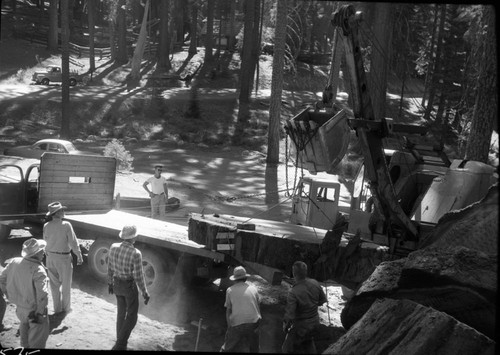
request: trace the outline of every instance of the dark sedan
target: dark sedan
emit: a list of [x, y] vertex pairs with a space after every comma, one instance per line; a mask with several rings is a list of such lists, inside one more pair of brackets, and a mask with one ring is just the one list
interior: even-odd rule
[[32, 145], [8, 148], [4, 150], [4, 155], [9, 155], [22, 157], [29, 158], [40, 159], [41, 155], [45, 152], [49, 152], [66, 154], [89, 155], [95, 155], [95, 154], [78, 150], [70, 141], [63, 140], [57, 139], [43, 139], [38, 141]]

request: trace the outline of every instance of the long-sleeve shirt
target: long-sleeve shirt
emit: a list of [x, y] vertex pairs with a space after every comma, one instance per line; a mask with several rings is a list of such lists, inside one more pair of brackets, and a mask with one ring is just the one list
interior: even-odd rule
[[327, 301], [325, 293], [319, 283], [313, 279], [307, 278], [297, 282], [288, 293], [284, 319], [286, 322], [295, 321], [301, 321], [312, 324], [319, 323], [318, 307]]
[[76, 235], [70, 222], [58, 218], [54, 218], [53, 220], [46, 223], [43, 228], [43, 238], [47, 243], [46, 250], [50, 256], [50, 252], [66, 253], [71, 250], [77, 256], [78, 260], [82, 260], [82, 256]]
[[111, 244], [108, 261], [108, 284], [112, 284], [113, 276], [122, 279], [133, 279], [143, 294], [148, 294], [146, 287], [142, 264], [142, 255], [140, 251], [133, 246], [133, 244], [127, 241], [122, 241], [124, 242]]
[[39, 260], [28, 258], [17, 257], [12, 260], [0, 274], [0, 286], [5, 292], [8, 300], [23, 310], [26, 315], [33, 310], [36, 313], [45, 314], [48, 304], [48, 286], [49, 280], [45, 268]]

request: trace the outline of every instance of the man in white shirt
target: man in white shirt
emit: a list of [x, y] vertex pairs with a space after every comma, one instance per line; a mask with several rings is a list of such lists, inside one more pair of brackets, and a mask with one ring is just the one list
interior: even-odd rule
[[66, 206], [63, 206], [58, 200], [48, 205], [47, 217], [52, 219], [43, 225], [43, 239], [47, 242], [46, 251], [46, 263], [55, 313], [59, 316], [64, 316], [71, 312], [71, 289], [73, 270], [73, 259], [71, 251], [77, 256], [77, 265], [82, 265], [83, 261], [82, 255], [76, 235], [70, 222], [62, 219], [64, 219]]
[[[247, 350], [252, 353], [259, 353], [259, 327], [261, 319], [260, 306], [260, 297], [257, 288], [253, 285], [245, 281], [250, 276], [242, 266], [239, 266], [234, 269], [233, 275], [229, 278], [236, 283], [226, 290], [226, 298], [225, 302], [226, 312], [226, 319], [228, 327], [225, 337], [225, 341], [220, 352], [239, 352]], [[247, 349], [243, 347], [247, 345]]]
[[[166, 178], [161, 175], [163, 169], [163, 165], [155, 165], [155, 171], [154, 176], [150, 177], [144, 182], [143, 187], [148, 193], [151, 200], [151, 218], [158, 219], [165, 219], [165, 214], [166, 206], [168, 199], [168, 187]], [[151, 190], [147, 187], [151, 184]]]

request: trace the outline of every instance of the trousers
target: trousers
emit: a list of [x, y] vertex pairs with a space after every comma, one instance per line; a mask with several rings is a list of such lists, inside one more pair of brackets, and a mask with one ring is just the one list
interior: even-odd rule
[[139, 301], [138, 300], [138, 290], [135, 281], [131, 280], [122, 280], [114, 277], [113, 282], [113, 288], [117, 301], [117, 321], [116, 325], [117, 339], [114, 349], [117, 350], [126, 350], [127, 344], [131, 333], [137, 322], [138, 316]]
[[63, 254], [55, 254], [48, 252], [46, 262], [48, 276], [50, 281], [50, 285], [54, 308], [54, 312], [57, 313], [63, 311], [69, 313], [71, 310], [71, 288], [73, 271], [72, 258], [71, 254], [61, 255]]
[[16, 314], [20, 322], [19, 330], [20, 332], [20, 343], [21, 347], [35, 349], [44, 349], [49, 335], [50, 330], [49, 319], [47, 315], [43, 318], [42, 323], [35, 323], [29, 320], [28, 317], [29, 311], [18, 307], [16, 309]]
[[242, 324], [232, 327], [228, 327], [225, 337], [225, 340], [220, 352], [242, 352], [259, 353], [259, 326], [260, 322], [259, 321], [255, 323], [246, 323]]
[[151, 199], [151, 218], [156, 219], [164, 219], [165, 215], [167, 200], [165, 193], [163, 193], [158, 195], [154, 195]]

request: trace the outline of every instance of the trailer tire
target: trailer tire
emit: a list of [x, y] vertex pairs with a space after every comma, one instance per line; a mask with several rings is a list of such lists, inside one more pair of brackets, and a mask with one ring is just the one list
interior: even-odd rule
[[70, 86], [76, 86], [77, 82], [78, 81], [74, 78], [70, 78], [69, 83]]
[[107, 271], [109, 251], [110, 247], [113, 242], [112, 240], [106, 239], [96, 239], [91, 245], [89, 249], [87, 261], [88, 261], [89, 268], [94, 276], [100, 281], [107, 282]]
[[146, 248], [141, 250], [143, 263], [143, 270], [147, 289], [149, 294], [154, 295], [162, 295], [175, 293], [175, 287], [172, 282], [173, 281], [176, 269], [176, 264], [169, 253], [163, 252], [161, 256], [156, 252], [150, 249]]

